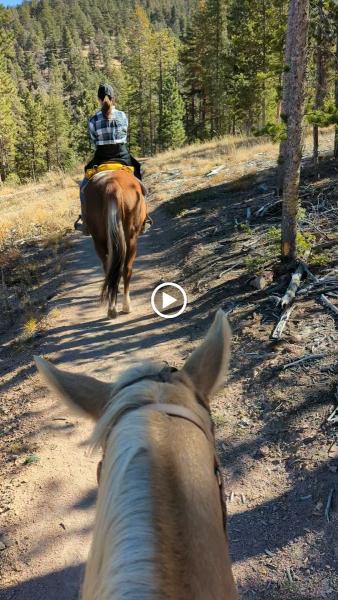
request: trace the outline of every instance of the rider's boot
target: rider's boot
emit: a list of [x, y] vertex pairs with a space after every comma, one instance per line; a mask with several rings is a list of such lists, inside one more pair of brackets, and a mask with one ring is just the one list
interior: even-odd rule
[[[74, 229], [78, 231], [81, 231], [84, 236], [89, 236], [90, 234], [88, 227], [82, 215], [79, 215], [79, 216], [77, 219], [74, 224]], [[82, 223], [80, 222], [81, 220], [82, 222]]]
[[151, 227], [153, 225], [153, 221], [151, 217], [147, 214], [146, 218], [144, 222], [142, 232], [144, 233], [148, 231]]

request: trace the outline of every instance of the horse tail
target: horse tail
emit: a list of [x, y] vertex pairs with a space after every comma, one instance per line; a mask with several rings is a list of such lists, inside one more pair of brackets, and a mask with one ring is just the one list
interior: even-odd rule
[[126, 257], [126, 243], [122, 220], [123, 202], [123, 192], [121, 186], [115, 181], [110, 181], [107, 185], [105, 191], [105, 196], [108, 216], [107, 223], [107, 237], [108, 253], [106, 267], [106, 274], [103, 285], [101, 295], [101, 301], [107, 301], [110, 303], [115, 303], [117, 298], [119, 284], [122, 274]]

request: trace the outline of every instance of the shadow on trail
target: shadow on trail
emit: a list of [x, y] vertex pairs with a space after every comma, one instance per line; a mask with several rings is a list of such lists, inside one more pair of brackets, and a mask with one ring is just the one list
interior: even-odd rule
[[79, 594], [84, 572], [84, 565], [78, 565], [65, 568], [65, 570], [51, 572], [43, 576], [32, 578], [20, 584], [3, 588], [1, 594], [2, 600], [44, 600], [48, 597], [48, 600], [75, 600], [79, 598]]
[[89, 490], [87, 494], [83, 497], [75, 504], [73, 508], [77, 510], [86, 510], [92, 507], [96, 504], [97, 496], [97, 488], [92, 488], [94, 489]]

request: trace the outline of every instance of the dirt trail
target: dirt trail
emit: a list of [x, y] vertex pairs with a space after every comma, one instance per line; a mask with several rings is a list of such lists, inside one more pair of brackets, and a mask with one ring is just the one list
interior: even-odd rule
[[[140, 241], [131, 291], [134, 312], [109, 322], [98, 300], [102, 274], [90, 240], [77, 237], [68, 254], [64, 285], [47, 308], [59, 310], [38, 346], [38, 352], [62, 366], [109, 380], [133, 361], [156, 358], [179, 367], [206, 330], [218, 307], [230, 309], [233, 332], [232, 361], [227, 384], [212, 405], [219, 457], [223, 466], [228, 503], [228, 528], [235, 573], [243, 600], [332, 600], [337, 597], [337, 505], [335, 495], [328, 523], [324, 513], [330, 490], [337, 490], [338, 444], [332, 449], [333, 432], [324, 425], [332, 407], [336, 386], [337, 321], [313, 296], [297, 304], [282, 344], [273, 346], [269, 337], [278, 317], [275, 306], [265, 300], [276, 291], [272, 281], [265, 290], [253, 290], [243, 261], [253, 245], [261, 247], [265, 229], [279, 224], [279, 214], [254, 222], [249, 231], [233, 224], [244, 221], [248, 203], [253, 212], [273, 197], [274, 173], [269, 157], [260, 155], [257, 175], [245, 176], [254, 161], [238, 164], [238, 179], [229, 183], [213, 181], [197, 190], [195, 183], [163, 169], [147, 178], [155, 225]], [[71, 415], [41, 384], [31, 361], [32, 347], [17, 354], [7, 347], [0, 357], [4, 379], [0, 389], [8, 403], [6, 409], [7, 421], [22, 432], [27, 430], [28, 449], [36, 447], [39, 462], [23, 466], [26, 450], [16, 453], [9, 447], [5, 462], [13, 476], [0, 485], [0, 561], [4, 563], [1, 600], [70, 600], [77, 597], [91, 537], [95, 501], [97, 456], [89, 456], [87, 442], [92, 426], [84, 419]], [[187, 287], [189, 302], [187, 311], [177, 319], [166, 321], [154, 315], [150, 303], [151, 292], [160, 282], [171, 280]], [[311, 198], [315, 206], [323, 199], [336, 210], [336, 164], [322, 163], [323, 177], [319, 183], [303, 176], [307, 207]], [[284, 371], [281, 366], [310, 352], [328, 352], [326, 360]], [[330, 250], [326, 266], [317, 268], [318, 276], [337, 268], [337, 249]], [[170, 193], [170, 203], [163, 203], [163, 185]], [[1, 551], [2, 531], [6, 533], [5, 550]], [[11, 441], [11, 431], [1, 439]], [[335, 234], [323, 220], [330, 236]], [[285, 293], [283, 281], [278, 292]]]
[[[86, 420], [73, 415], [48, 394], [45, 389], [40, 389], [38, 396], [30, 405], [36, 421], [35, 436], [38, 446], [39, 463], [27, 466], [24, 476], [21, 471], [8, 485], [14, 493], [14, 500], [10, 511], [2, 515], [2, 524], [6, 532], [9, 546], [6, 550], [9, 569], [4, 579], [4, 600], [53, 599], [71, 600], [77, 596], [91, 537], [96, 491], [96, 471], [97, 457], [90, 455], [86, 443], [93, 427]], [[177, 324], [163, 320], [153, 314], [150, 302], [151, 292], [167, 276], [161, 267], [162, 254], [155, 245], [161, 234], [161, 222], [157, 221], [151, 233], [144, 235], [140, 241], [137, 261], [131, 289], [133, 312], [129, 315], [120, 315], [115, 322], [105, 319], [105, 308], [99, 305], [97, 296], [103, 276], [89, 239], [77, 239], [71, 251], [66, 274], [67, 281], [52, 303], [60, 311], [39, 351], [43, 355], [51, 357], [59, 366], [92, 374], [106, 380], [112, 380], [123, 367], [135, 361], [154, 357], [155, 346], [157, 358], [175, 363], [180, 358], [178, 349], [180, 340], [174, 341]], [[28, 395], [33, 387], [41, 387], [35, 374], [24, 390]], [[188, 315], [180, 318], [180, 326], [187, 323]], [[162, 239], [162, 253], [168, 249]]]

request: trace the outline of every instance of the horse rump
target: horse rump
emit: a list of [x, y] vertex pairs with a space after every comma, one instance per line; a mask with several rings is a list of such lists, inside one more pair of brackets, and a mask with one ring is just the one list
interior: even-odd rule
[[126, 257], [126, 242], [121, 215], [123, 199], [123, 191], [119, 184], [115, 181], [108, 182], [105, 190], [105, 194], [107, 210], [107, 237], [108, 253], [105, 271], [105, 277], [102, 288], [101, 297], [102, 302], [108, 301], [109, 304], [115, 304], [116, 302], [120, 280], [122, 275]]

